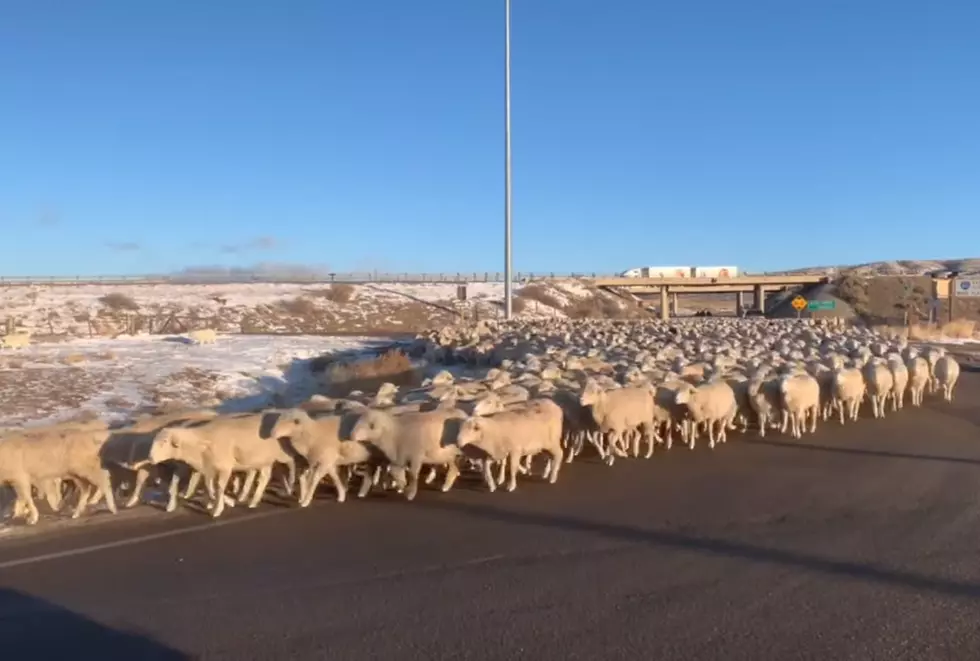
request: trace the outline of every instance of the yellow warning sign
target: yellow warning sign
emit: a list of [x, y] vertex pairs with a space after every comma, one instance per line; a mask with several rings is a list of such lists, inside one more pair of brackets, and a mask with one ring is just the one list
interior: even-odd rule
[[807, 308], [808, 304], [807, 300], [801, 296], [797, 296], [792, 300], [791, 304], [796, 310], [801, 312], [803, 309]]

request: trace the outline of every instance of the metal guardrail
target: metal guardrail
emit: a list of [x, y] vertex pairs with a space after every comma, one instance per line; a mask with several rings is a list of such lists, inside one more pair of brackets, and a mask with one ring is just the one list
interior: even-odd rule
[[[81, 276], [0, 276], [0, 287], [41, 285], [54, 286], [93, 285], [153, 285], [176, 284], [192, 285], [215, 284], [329, 284], [333, 283], [364, 284], [378, 283], [431, 284], [503, 283], [506, 275], [501, 272], [447, 273], [410, 273], [350, 272], [301, 275], [294, 274], [276, 275], [254, 274], [204, 274]], [[518, 272], [513, 275], [516, 282], [556, 279], [611, 277], [607, 274], [594, 273], [529, 273]]]

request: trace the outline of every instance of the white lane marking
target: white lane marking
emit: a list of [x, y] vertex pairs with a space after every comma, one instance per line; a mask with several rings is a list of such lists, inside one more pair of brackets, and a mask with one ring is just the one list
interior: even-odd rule
[[284, 514], [297, 510], [285, 508], [233, 518], [214, 520], [177, 529], [148, 534], [115, 541], [81, 547], [29, 557], [0, 562], [0, 570], [53, 560], [77, 556], [122, 547], [129, 546], [204, 530], [209, 530], [248, 521], [254, 521], [275, 515]]

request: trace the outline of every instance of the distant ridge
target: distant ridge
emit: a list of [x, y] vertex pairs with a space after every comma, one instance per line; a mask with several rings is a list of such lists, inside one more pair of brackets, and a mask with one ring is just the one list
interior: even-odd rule
[[980, 273], [980, 258], [960, 258], [958, 259], [926, 260], [904, 260], [882, 261], [853, 265], [825, 266], [818, 266], [774, 272], [774, 274], [817, 274], [840, 275], [849, 274], [861, 276], [920, 276], [942, 271], [958, 271], [963, 275]]

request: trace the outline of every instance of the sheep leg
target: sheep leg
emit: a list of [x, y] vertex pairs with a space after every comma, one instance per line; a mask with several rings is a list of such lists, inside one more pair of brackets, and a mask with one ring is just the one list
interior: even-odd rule
[[168, 501], [166, 507], [166, 512], [170, 513], [176, 510], [178, 503], [180, 476], [179, 472], [175, 470], [171, 476], [168, 492]]
[[297, 478], [298, 482], [299, 492], [296, 502], [301, 503], [305, 500], [307, 491], [307, 484], [312, 476], [312, 467], [307, 467], [299, 473]]
[[267, 488], [272, 475], [272, 465], [268, 465], [258, 470], [258, 477], [254, 492], [252, 497], [248, 504], [248, 508], [253, 509], [257, 507], [261, 502]]
[[44, 495], [45, 499], [52, 511], [59, 511], [61, 507], [63, 498], [62, 490], [64, 481], [59, 478], [55, 478], [43, 486]]
[[488, 488], [491, 493], [495, 491], [497, 487], [497, 483], [493, 475], [491, 463], [493, 463], [487, 458], [483, 463], [483, 472], [484, 480]]
[[22, 500], [16, 497], [14, 503], [11, 513], [11, 518], [16, 519], [25, 516], [27, 510], [26, 506]]
[[[715, 421], [707, 421], [707, 428], [709, 440], [709, 448], [714, 450], [716, 443]], [[724, 424], [723, 420], [721, 424]]]
[[211, 494], [213, 505], [211, 516], [216, 519], [223, 513], [226, 503], [225, 493], [232, 476], [230, 470], [219, 470], [213, 479], [206, 480], [206, 484]]
[[441, 488], [442, 492], [448, 492], [453, 486], [460, 474], [460, 471], [456, 461], [454, 460], [449, 462], [444, 480]]
[[614, 454], [620, 457], [629, 457], [628, 448], [625, 441], [624, 434], [618, 431], [611, 431], [609, 434], [609, 446]]
[[569, 450], [565, 459], [566, 463], [572, 463], [575, 457], [581, 450], [581, 445], [578, 434], [569, 436], [569, 442], [568, 446]]
[[297, 469], [296, 462], [292, 459], [283, 462], [287, 469], [286, 475], [283, 478], [283, 492], [285, 496], [292, 496], [297, 482]]
[[134, 485], [131, 493], [129, 497], [123, 505], [124, 508], [131, 508], [138, 504], [140, 501], [144, 486], [147, 480], [150, 476], [150, 469], [144, 466], [142, 466], [135, 471]]
[[519, 468], [520, 457], [518, 453], [511, 453], [508, 458], [509, 465], [510, 469], [509, 474], [509, 480], [506, 489], [509, 492], [513, 492], [516, 488], [517, 484], [516, 483], [517, 475]]
[[104, 493], [101, 488], [96, 487], [92, 487], [89, 498], [88, 503], [89, 506], [93, 506], [96, 505], [103, 500], [105, 494]]
[[[321, 481], [329, 472], [327, 463], [318, 462], [307, 471], [308, 479], [306, 483], [305, 488], [301, 487], [302, 496], [299, 501], [300, 507], [308, 507], [315, 496], [317, 488]], [[338, 486], [338, 496], [342, 487]]]
[[373, 479], [374, 471], [366, 470], [362, 475], [361, 485], [358, 491], [357, 498], [365, 498], [374, 484]]
[[[187, 499], [192, 498], [197, 491], [202, 477], [200, 473], [196, 471], [192, 471], [188, 481], [187, 487], [182, 498]], [[214, 495], [211, 491], [211, 485], [209, 481], [205, 483], [208, 494], [212, 499]]]
[[96, 488], [96, 496], [100, 490], [104, 498], [106, 506], [110, 513], [117, 514], [117, 509], [114, 492], [112, 486], [110, 473], [106, 470], [101, 470], [96, 474], [94, 483]]
[[409, 465], [407, 471], [408, 477], [407, 486], [405, 490], [405, 498], [410, 501], [414, 500], [418, 492], [420, 479], [420, 473], [423, 465], [417, 460], [413, 460]]
[[586, 433], [587, 438], [596, 450], [601, 460], [605, 460], [606, 454], [601, 442], [600, 433], [590, 431]]
[[29, 525], [36, 525], [39, 519], [39, 513], [33, 499], [32, 488], [30, 482], [26, 475], [12, 480], [12, 485], [16, 494], [17, 501], [23, 504], [27, 511], [26, 522]]
[[337, 494], [337, 502], [341, 503], [345, 502], [347, 494], [347, 485], [346, 481], [341, 479], [338, 466], [334, 463], [326, 464], [326, 474], [330, 477], [334, 484]]
[[423, 482], [427, 485], [431, 484], [436, 478], [438, 475], [437, 466], [433, 465], [429, 467], [429, 470]]
[[549, 483], [553, 484], [557, 481], [559, 472], [562, 462], [562, 450], [560, 446], [553, 449], [550, 453], [551, 454], [550, 465], [550, 471], [548, 474]]
[[505, 460], [501, 460], [498, 468], [497, 481], [497, 485], [503, 485], [506, 479], [507, 458], [503, 459]]
[[84, 512], [88, 504], [89, 499], [91, 495], [91, 492], [87, 485], [77, 489], [78, 493], [78, 499], [75, 507], [71, 515], [71, 519], [78, 519]]
[[[256, 477], [260, 475], [260, 472], [253, 469], [246, 472], [246, 476], [245, 480], [237, 494], [236, 499], [239, 504], [246, 502], [250, 493], [251, 493], [256, 480]], [[237, 475], [235, 479], [239, 479]], [[235, 490], [233, 485], [233, 487], [233, 493]]]

